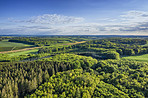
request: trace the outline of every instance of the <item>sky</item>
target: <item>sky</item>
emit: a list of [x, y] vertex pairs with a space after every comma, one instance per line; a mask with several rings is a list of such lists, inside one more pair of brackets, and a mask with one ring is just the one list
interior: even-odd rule
[[0, 35], [148, 35], [148, 0], [0, 0]]

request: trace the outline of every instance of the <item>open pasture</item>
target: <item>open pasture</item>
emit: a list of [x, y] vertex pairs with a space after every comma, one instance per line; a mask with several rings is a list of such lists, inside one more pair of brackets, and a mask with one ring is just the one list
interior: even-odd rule
[[122, 59], [135, 60], [135, 61], [148, 62], [148, 54], [142, 54], [144, 55], [131, 56], [122, 57]]
[[38, 52], [38, 49], [34, 49], [30, 50], [22, 51], [18, 52], [8, 53], [9, 56], [16, 56], [23, 55], [34, 54]]
[[9, 40], [2, 40], [4, 41], [0, 41], [0, 51], [8, 51], [20, 49], [32, 47], [33, 45], [26, 44], [22, 43], [10, 42], [7, 41]]
[[21, 47], [30, 46], [34, 46], [32, 45], [22, 43], [10, 42], [7, 41], [9, 40], [3, 40], [5, 41], [0, 41], [0, 47]]

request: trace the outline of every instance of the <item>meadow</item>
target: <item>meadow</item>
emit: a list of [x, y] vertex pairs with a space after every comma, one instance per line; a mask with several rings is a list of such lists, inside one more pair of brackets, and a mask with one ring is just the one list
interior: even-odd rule
[[32, 45], [22, 43], [10, 42], [7, 41], [9, 40], [2, 40], [4, 41], [0, 41], [0, 47], [19, 47], [30, 46], [34, 46]]
[[26, 48], [33, 47], [33, 45], [21, 43], [12, 42], [8, 42], [8, 40], [2, 40], [4, 41], [0, 41], [0, 51], [8, 51], [20, 49]]
[[148, 54], [142, 54], [144, 55], [131, 56], [122, 57], [122, 59], [131, 60], [139, 61], [144, 62], [148, 62]]
[[34, 49], [30, 50], [22, 51], [18, 52], [8, 53], [9, 56], [17, 56], [22, 55], [35, 54], [38, 52], [38, 49]]

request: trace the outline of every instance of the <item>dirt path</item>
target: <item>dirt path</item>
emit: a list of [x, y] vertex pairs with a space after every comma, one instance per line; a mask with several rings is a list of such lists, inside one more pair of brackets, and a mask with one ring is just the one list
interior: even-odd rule
[[42, 48], [40, 47], [35, 47], [31, 48], [27, 48], [16, 50], [8, 51], [0, 52], [1, 53], [6, 53], [17, 52], [30, 50], [35, 49]]

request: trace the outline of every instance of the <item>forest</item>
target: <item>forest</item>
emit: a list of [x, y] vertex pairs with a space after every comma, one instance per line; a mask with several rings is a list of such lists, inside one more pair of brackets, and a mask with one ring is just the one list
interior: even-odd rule
[[[47, 36], [31, 37], [5, 36], [1, 36], [0, 39], [0, 94], [0, 98], [148, 98], [148, 57], [145, 61], [134, 59], [128, 59], [131, 58], [145, 57], [148, 53], [148, 38], [139, 36], [135, 37], [117, 37], [109, 36], [111, 37], [95, 36]], [[11, 44], [9, 48], [10, 50], [5, 49], [4, 43]], [[27, 51], [28, 46], [31, 50], [28, 50]], [[34, 47], [38, 47], [35, 50]], [[26, 50], [20, 50], [25, 48]], [[19, 50], [21, 51], [14, 51]]]

